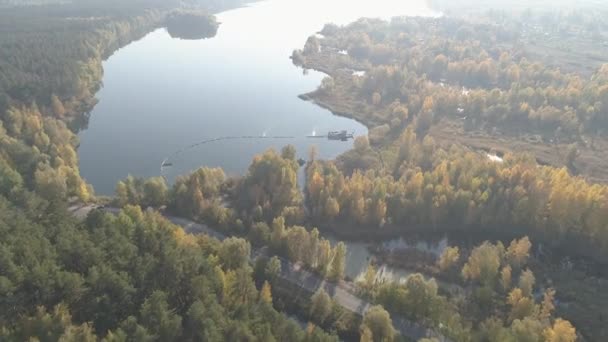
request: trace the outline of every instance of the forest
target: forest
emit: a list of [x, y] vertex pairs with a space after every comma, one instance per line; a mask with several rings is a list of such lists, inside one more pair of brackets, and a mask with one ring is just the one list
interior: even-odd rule
[[[495, 12], [473, 18], [396, 18], [389, 22], [365, 18], [343, 27], [328, 24], [291, 56], [294, 64], [328, 73], [317, 91], [302, 96], [338, 114], [354, 118], [369, 127], [369, 136], [356, 137], [353, 149], [332, 160], [320, 160], [314, 147], [308, 155], [303, 192], [298, 185], [299, 163], [292, 145], [255, 156], [244, 176], [229, 177], [222, 169], [202, 167], [169, 183], [163, 177], [143, 178], [132, 175], [117, 183], [115, 197], [100, 199], [78, 173], [78, 131], [85, 128], [103, 78], [102, 62], [119, 48], [162, 26], [185, 40], [214, 34], [219, 26], [212, 13], [241, 4], [239, 0], [163, 1], [158, 0], [61, 2], [42, 0], [31, 6], [0, 0], [0, 237], [0, 339], [10, 341], [408, 341], [404, 327], [424, 327], [434, 336], [420, 341], [546, 341], [605, 340], [606, 297], [602, 294], [608, 253], [608, 174], [603, 167], [608, 123], [608, 67], [601, 58], [590, 58], [578, 66], [565, 57], [546, 59], [542, 37], [604, 37], [607, 17], [590, 12], [540, 16], [526, 11], [516, 18]], [[469, 236], [475, 242], [448, 245], [438, 257], [409, 250], [376, 253], [364, 274], [355, 280], [346, 276], [347, 244], [327, 238], [331, 232], [347, 240], [415, 234], [452, 234]], [[347, 310], [330, 291], [304, 292], [281, 277], [285, 265], [294, 265], [371, 305], [363, 314]], [[228, 238], [220, 240], [204, 234], [192, 234], [166, 219], [172, 215], [204, 224]], [[381, 263], [406, 264], [414, 271], [401, 282], [383, 278], [377, 266]], [[71, 204], [106, 204], [80, 220], [67, 209]], [[196, 37], [180, 31], [185, 19], [199, 25]], [[575, 266], [564, 271], [561, 260], [574, 260]], [[499, 139], [506, 148], [487, 143]]]
[[[80, 177], [76, 152], [79, 143], [76, 133], [87, 126], [89, 112], [96, 103], [95, 94], [100, 88], [103, 74], [102, 61], [119, 48], [142, 37], [153, 29], [166, 26], [168, 18], [176, 18], [179, 1], [136, 0], [132, 1], [108, 1], [88, 0], [59, 5], [19, 6], [3, 8], [0, 12], [0, 126], [0, 174], [7, 185], [17, 182], [28, 188], [57, 198], [76, 197], [86, 201], [94, 192]], [[237, 5], [239, 1], [208, 0], [191, 2], [188, 8], [179, 10], [181, 14], [211, 12]]]
[[[273, 309], [269, 283], [257, 287], [247, 260], [234, 252], [230, 241], [220, 242], [204, 235], [191, 236], [156, 213], [144, 212], [138, 207], [127, 206], [116, 216], [98, 211], [90, 214], [84, 222], [77, 222], [65, 209], [52, 209], [47, 201], [31, 193], [23, 193], [24, 198], [15, 203], [0, 197], [0, 249], [2, 272], [0, 279], [2, 340], [11, 341], [37, 340], [45, 341], [200, 341], [251, 340], [255, 337], [265, 341], [337, 341], [336, 337], [315, 328], [305, 330]], [[46, 215], [40, 219], [42, 209]]]
[[166, 18], [167, 32], [174, 38], [188, 39], [192, 40], [210, 38], [216, 35], [219, 25], [213, 15], [210, 15], [204, 11], [197, 12], [191, 10], [187, 11], [174, 11]]
[[[310, 37], [302, 50], [293, 51], [292, 59], [296, 65], [322, 71], [328, 74], [316, 91], [301, 96], [340, 115], [354, 118], [369, 127], [369, 137], [357, 137], [353, 149], [332, 161], [310, 159], [306, 169], [307, 177], [305, 200], [314, 225], [348, 239], [383, 237], [416, 233], [464, 235], [480, 240], [494, 238], [506, 241], [528, 235], [538, 246], [538, 252], [584, 259], [585, 270], [577, 270], [576, 278], [588, 284], [605, 275], [608, 203], [602, 159], [605, 145], [607, 66], [596, 62], [588, 64], [574, 53], [569, 56], [583, 64], [572, 65], [569, 58], [542, 59], [534, 39], [580, 39], [585, 41], [605, 34], [605, 17], [589, 11], [552, 13], [544, 15], [527, 11], [517, 17], [498, 11], [464, 18], [394, 18], [389, 22], [365, 18], [343, 27], [328, 24], [316, 35]], [[576, 323], [590, 340], [601, 340], [604, 310], [585, 295], [576, 296], [575, 291], [568, 295], [580, 307], [560, 310]], [[412, 266], [416, 253], [390, 256], [389, 261]], [[571, 290], [577, 282], [559, 275], [558, 287]], [[558, 279], [559, 267], [546, 267], [543, 277]], [[536, 266], [542, 268], [554, 262], [545, 256]], [[506, 336], [487, 340], [510, 340]], [[533, 26], [538, 32], [525, 31]], [[592, 291], [601, 291], [599, 284]]]
[[[579, 148], [593, 148], [594, 141], [602, 141], [602, 127], [606, 127], [606, 66], [601, 67], [589, 80], [575, 74], [569, 74], [513, 54], [512, 49], [500, 48], [516, 38], [501, 27], [472, 28], [458, 19], [394, 19], [391, 23], [365, 20], [340, 28], [328, 24], [321, 32], [325, 37], [320, 41], [311, 36], [303, 50], [294, 52], [293, 61], [336, 71], [336, 76], [325, 80], [313, 97], [360, 109], [352, 115], [370, 126], [369, 142], [362, 140], [350, 155], [346, 154], [336, 161], [313, 164], [308, 168], [308, 198], [319, 220], [346, 219], [356, 224], [379, 227], [393, 225], [433, 229], [449, 223], [451, 229], [468, 228], [532, 232], [547, 242], [557, 244], [561, 240], [582, 251], [604, 255], [606, 250], [606, 187], [576, 176]], [[466, 130], [489, 130], [493, 136], [529, 132], [549, 136], [550, 141], [566, 141], [570, 143], [561, 168], [538, 165], [534, 155], [508, 154], [497, 163], [478, 152], [453, 144], [446, 148], [432, 131], [444, 119], [461, 120]], [[346, 74], [352, 65], [368, 67], [363, 76]], [[430, 32], [421, 30], [425, 23], [433, 28]], [[333, 54], [343, 48], [348, 54]], [[375, 154], [373, 146], [379, 146], [381, 151]]]
[[[529, 234], [548, 246], [560, 247], [573, 253], [595, 258], [604, 264], [608, 246], [608, 232], [605, 225], [608, 213], [607, 201], [608, 189], [605, 185], [591, 184], [580, 178], [571, 176], [566, 169], [559, 169], [538, 165], [531, 157], [506, 155], [501, 162], [492, 161], [482, 154], [455, 146], [443, 150], [429, 135], [420, 142], [413, 128], [408, 128], [400, 138], [397, 146], [386, 152], [383, 158], [386, 168], [346, 170], [337, 166], [340, 161], [315, 161], [307, 167], [307, 194], [312, 216], [316, 221], [344, 229], [355, 226], [370, 230], [427, 231], [455, 231], [506, 236]], [[369, 144], [353, 151], [360, 154], [373, 153]]]
[[[538, 280], [531, 269], [532, 243], [523, 230], [509, 232], [520, 237], [505, 245], [499, 241], [493, 243], [486, 241], [471, 248], [451, 246], [429, 265], [418, 264], [422, 273], [411, 274], [404, 283], [394, 282], [380, 277], [372, 263], [362, 277], [354, 280], [344, 277], [347, 249], [344, 243], [330, 243], [311, 222], [341, 227], [355, 227], [360, 224], [382, 230], [392, 220], [382, 199], [391, 196], [378, 194], [379, 189], [397, 188], [391, 184], [383, 184], [389, 177], [374, 177], [374, 170], [363, 174], [356, 170], [351, 178], [345, 178], [332, 162], [313, 160], [307, 165], [307, 197], [310, 216], [304, 215], [304, 204], [295, 182], [296, 163], [294, 149], [288, 145], [280, 153], [270, 150], [254, 158], [246, 175], [241, 178], [227, 178], [221, 169], [202, 168], [179, 179], [169, 188], [162, 178], [145, 179], [129, 177], [117, 184], [116, 206], [140, 205], [166, 208], [167, 212], [214, 225], [225, 233], [247, 239], [254, 246], [268, 248], [271, 254], [279, 255], [316, 273], [330, 281], [350, 285], [358, 295], [379, 306], [367, 314], [385, 318], [381, 328], [373, 328], [363, 322], [360, 332], [362, 341], [368, 335], [377, 340], [397, 338], [391, 320], [407, 319], [430, 328], [455, 341], [518, 341], [525, 336], [532, 336], [532, 341], [553, 341], [559, 336], [565, 341], [577, 340], [576, 328], [569, 322], [556, 314], [556, 290], [543, 278]], [[310, 299], [308, 310], [311, 321], [320, 326], [345, 333], [343, 322], [331, 315], [332, 298], [321, 288]], [[418, 199], [419, 207], [402, 213], [402, 217], [414, 217], [413, 213], [428, 213], [426, 207], [437, 208]], [[276, 269], [271, 260], [254, 268], [266, 270]], [[476, 156], [471, 153], [467, 156], [458, 155], [454, 160], [472, 160]], [[333, 199], [330, 192], [341, 188], [342, 194]], [[354, 201], [345, 194], [358, 194], [362, 199]], [[323, 205], [316, 204], [327, 194]], [[435, 178], [419, 176], [421, 181]], [[401, 211], [408, 208], [401, 202]], [[403, 194], [411, 192], [401, 188]]]
[[[583, 175], [593, 181], [605, 182], [604, 163], [595, 159], [605, 151], [604, 130], [607, 126], [607, 68], [601, 64], [590, 74], [580, 70], [565, 72], [568, 66], [558, 60], [552, 65], [544, 64], [520, 29], [507, 19], [503, 19], [506, 23], [471, 22], [456, 18], [444, 17], [439, 19], [419, 18], [395, 18], [390, 22], [365, 19], [340, 28], [330, 24], [320, 31], [324, 38], [310, 37], [303, 50], [295, 50], [292, 58], [297, 65], [324, 71], [330, 75], [317, 91], [304, 96], [340, 114], [346, 113], [369, 126], [371, 143], [381, 143], [390, 134], [395, 139], [408, 123], [414, 123], [419, 133], [430, 133], [437, 141], [456, 141], [480, 149], [496, 149], [505, 152], [527, 149], [544, 164], [569, 167], [573, 173]], [[570, 154], [562, 152], [568, 149], [577, 150]], [[575, 31], [576, 26], [565, 31]]]
[[[101, 85], [101, 62], [120, 47], [165, 24], [165, 16], [179, 6], [177, 1], [92, 1], [66, 3], [42, 2], [31, 7], [4, 1], [0, 13], [0, 265], [0, 339], [6, 341], [38, 340], [43, 341], [223, 341], [227, 340], [302, 341], [336, 341], [337, 337], [312, 326], [305, 330], [295, 322], [273, 309], [269, 283], [259, 283], [247, 261], [231, 252], [231, 241], [223, 243], [203, 235], [191, 236], [156, 213], [144, 212], [138, 207], [127, 207], [117, 216], [97, 211], [90, 214], [83, 223], [67, 211], [68, 198], [86, 201], [94, 199], [92, 188], [80, 178], [76, 151], [78, 144], [77, 131], [86, 126], [88, 112], [95, 103], [94, 95]], [[203, 6], [210, 12], [238, 4], [234, 1], [209, 1], [190, 5]], [[239, 245], [249, 246], [245, 240], [239, 240]]]
[[[555, 341], [557, 337], [563, 341], [573, 341], [577, 339], [574, 327], [568, 321], [553, 317], [555, 289], [549, 288], [540, 294], [535, 286], [535, 275], [526, 267], [531, 244], [527, 237], [518, 240], [513, 240], [507, 248], [500, 242], [494, 244], [487, 241], [472, 249], [468, 257], [461, 257], [458, 247], [447, 248], [437, 263], [442, 275], [457, 273], [458, 267], [462, 267], [461, 274], [465, 288], [457, 288], [467, 294], [442, 294], [435, 279], [426, 279], [422, 274], [414, 274], [408, 277], [404, 283], [390, 282], [378, 282], [373, 266], [369, 267], [359, 286], [362, 292], [389, 310], [439, 327], [450, 337], [458, 341]], [[470, 330], [471, 322], [476, 327]]]

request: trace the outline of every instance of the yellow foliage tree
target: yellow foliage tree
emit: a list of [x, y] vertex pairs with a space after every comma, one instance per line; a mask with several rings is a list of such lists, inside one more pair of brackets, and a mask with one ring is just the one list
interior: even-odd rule
[[265, 303], [272, 304], [272, 300], [271, 285], [267, 282], [269, 281], [265, 281], [260, 291], [260, 300]]
[[546, 342], [573, 342], [577, 340], [576, 330], [569, 321], [561, 319], [556, 319], [552, 327], [547, 327], [543, 333]]
[[457, 263], [460, 258], [460, 252], [458, 246], [448, 247], [443, 251], [437, 263], [437, 264], [441, 271], [445, 271], [451, 267], [456, 263]]

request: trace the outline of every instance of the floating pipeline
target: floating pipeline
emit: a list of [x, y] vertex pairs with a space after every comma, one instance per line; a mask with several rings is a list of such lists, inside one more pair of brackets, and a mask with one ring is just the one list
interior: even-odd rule
[[[186, 151], [199, 146], [214, 142], [230, 140], [242, 140], [265, 139], [295, 139], [295, 136], [268, 136], [264, 135], [258, 136], [251, 136], [248, 135], [244, 136], [227, 136], [214, 138], [201, 141], [187, 146], [181, 149], [176, 151], [162, 161], [160, 167], [160, 173], [162, 177], [164, 177], [163, 172], [164, 168], [174, 166], [170, 159]], [[329, 133], [326, 135], [319, 135], [305, 136], [308, 138], [325, 138], [329, 140], [335, 140], [346, 141], [354, 138], [354, 133], [348, 133], [345, 131], [334, 131]], [[301, 165], [303, 164], [303, 160], [301, 159], [297, 161]]]

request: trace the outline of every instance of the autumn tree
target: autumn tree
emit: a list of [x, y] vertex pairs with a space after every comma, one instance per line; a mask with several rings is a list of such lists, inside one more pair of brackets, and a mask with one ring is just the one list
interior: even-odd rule
[[63, 104], [59, 98], [55, 95], [53, 94], [51, 97], [51, 107], [54, 115], [59, 118], [63, 118], [66, 114], [66, 111]]
[[164, 341], [176, 341], [180, 338], [182, 330], [181, 321], [181, 317], [173, 312], [169, 307], [166, 293], [159, 291], [155, 291], [143, 302], [141, 309], [141, 323], [157, 338]]
[[67, 195], [68, 188], [67, 187], [66, 178], [59, 171], [52, 168], [48, 165], [46, 165], [35, 171], [35, 184], [37, 192], [48, 199], [55, 200], [63, 200]]
[[462, 274], [465, 280], [469, 279], [471, 280], [478, 281], [485, 285], [493, 285], [498, 273], [503, 253], [504, 253], [503, 248], [492, 244], [488, 242], [485, 242], [479, 246], [474, 248], [462, 270]]
[[369, 141], [367, 137], [368, 136], [359, 136], [355, 138], [354, 144], [354, 148], [357, 152], [362, 153], [369, 149], [370, 147]]
[[66, 304], [61, 303], [55, 306], [52, 312], [48, 312], [45, 308], [41, 306], [37, 307], [33, 316], [25, 316], [20, 318], [15, 330], [7, 336], [8, 331], [5, 329], [0, 335], [9, 340], [17, 340], [64, 341], [77, 341], [92, 342], [97, 340], [94, 333], [89, 325], [85, 323], [80, 326], [74, 325], [71, 314]]
[[372, 94], [372, 104], [375, 106], [381, 105], [380, 104], [382, 100], [382, 97], [380, 93], [376, 92]]
[[368, 328], [367, 327], [363, 327], [360, 332], [360, 342], [374, 342], [373, 335], [372, 331]]
[[506, 251], [506, 255], [507, 261], [515, 271], [521, 269], [526, 263], [529, 257], [530, 251], [532, 245], [528, 237], [524, 237], [520, 239], [512, 241]]
[[168, 188], [165, 181], [163, 177], [154, 177], [146, 180], [143, 186], [143, 205], [145, 206], [158, 207], [166, 204], [168, 199]]
[[286, 234], [285, 220], [281, 215], [273, 220], [272, 224], [272, 228], [270, 240], [271, 246], [276, 252], [281, 252], [285, 246], [284, 238]]
[[576, 329], [572, 326], [570, 322], [562, 319], [556, 319], [552, 327], [549, 327], [544, 330], [543, 335], [546, 342], [573, 342], [577, 340]]
[[275, 279], [276, 277], [280, 275], [281, 271], [281, 262], [279, 258], [275, 256], [274, 256], [269, 259], [269, 260], [265, 268], [265, 274], [271, 281]]
[[512, 269], [510, 265], [505, 265], [501, 270], [501, 274], [500, 283], [503, 290], [503, 291], [507, 292], [511, 288], [512, 280]]
[[12, 191], [23, 187], [23, 177], [16, 171], [10, 167], [10, 166], [4, 158], [0, 157], [0, 193], [7, 195]]
[[272, 300], [271, 285], [266, 281], [265, 281], [260, 291], [260, 301], [261, 301], [268, 304], [272, 304]]
[[332, 300], [322, 287], [311, 297], [310, 317], [315, 321], [323, 324], [327, 318], [330, 314], [332, 309]]
[[364, 315], [361, 330], [364, 331], [368, 329], [373, 337], [373, 342], [391, 342], [394, 340], [396, 332], [392, 324], [392, 320], [388, 312], [381, 306], [372, 306]]
[[326, 239], [322, 239], [319, 243], [317, 255], [317, 265], [316, 269], [322, 276], [326, 276], [328, 273], [332, 259], [332, 250], [330, 242]]
[[528, 269], [527, 269], [520, 274], [519, 283], [519, 287], [522, 291], [525, 296], [531, 296], [533, 291], [533, 287], [535, 283], [535, 278], [533, 272]]
[[169, 193], [169, 206], [172, 211], [177, 214], [192, 218], [211, 218], [212, 208], [219, 208], [219, 201], [220, 189], [225, 181], [225, 175], [222, 169], [203, 167], [186, 176], [181, 176], [176, 179]]
[[243, 266], [247, 264], [250, 256], [251, 251], [251, 247], [249, 243], [245, 240], [240, 238], [231, 237], [223, 241], [218, 252], [219, 257], [223, 264], [226, 269], [236, 269]]
[[434, 279], [426, 280], [424, 278], [421, 274], [417, 273], [407, 277], [404, 288], [407, 292], [407, 296], [405, 302], [405, 309], [409, 314], [412, 317], [417, 320], [430, 317], [433, 312], [436, 308], [436, 304], [438, 292], [438, 287]]
[[543, 327], [542, 323], [536, 319], [532, 317], [527, 317], [523, 319], [517, 319], [512, 322], [510, 328], [511, 333], [515, 339], [515, 341], [528, 342], [537, 342], [542, 341], [542, 337]]
[[507, 303], [511, 306], [511, 310], [509, 314], [509, 319], [512, 320], [518, 319], [522, 319], [536, 315], [538, 311], [538, 307], [535, 303], [533, 298], [526, 296], [522, 290], [518, 288], [514, 288], [509, 294], [507, 299]]
[[460, 258], [460, 252], [458, 246], [452, 247], [447, 247], [442, 253], [440, 257], [437, 262], [437, 265], [442, 272], [446, 271], [458, 262]]
[[257, 207], [261, 212], [262, 217], [254, 217], [254, 219], [264, 219], [268, 221], [275, 217], [281, 216], [284, 210], [291, 207], [300, 210], [301, 196], [297, 186], [297, 171], [299, 167], [295, 160], [283, 158], [273, 150], [269, 150], [263, 154], [255, 157], [249, 168], [247, 175], [242, 181], [238, 189], [240, 195], [238, 197], [238, 204], [239, 208], [255, 214]]
[[422, 136], [426, 135], [431, 126], [433, 122], [433, 118], [434, 104], [433, 98], [429, 96], [425, 98], [423, 106], [420, 112], [416, 118], [416, 133]]
[[372, 297], [376, 286], [376, 282], [377, 274], [376, 267], [370, 263], [367, 267], [365, 272], [363, 276], [363, 279], [357, 282], [358, 287], [366, 294]]
[[257, 300], [258, 296], [258, 293], [251, 277], [252, 269], [248, 266], [242, 267], [233, 270], [229, 270], [226, 274], [224, 284], [224, 300], [227, 306], [235, 310], [239, 308], [246, 307]]
[[334, 247], [331, 264], [329, 272], [329, 279], [336, 281], [342, 280], [344, 277], [346, 258], [346, 245], [342, 242], [340, 242]]
[[545, 291], [543, 295], [543, 299], [541, 303], [541, 309], [539, 315], [539, 319], [542, 320], [548, 320], [551, 316], [552, 315], [554, 310], [555, 310], [555, 290], [551, 288], [550, 288]]
[[308, 240], [309, 233], [304, 227], [298, 226], [294, 226], [287, 229], [285, 239], [286, 240], [287, 252], [290, 259], [295, 262], [303, 262], [308, 265], [310, 264], [310, 260], [307, 258], [307, 254], [311, 246]]
[[305, 46], [303, 50], [304, 55], [309, 55], [318, 53], [320, 50], [320, 45], [318, 39], [314, 36], [310, 36], [307, 40]]

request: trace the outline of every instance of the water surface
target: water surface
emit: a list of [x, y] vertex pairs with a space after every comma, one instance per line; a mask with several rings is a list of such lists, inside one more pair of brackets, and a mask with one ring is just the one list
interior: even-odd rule
[[130, 174], [145, 177], [160, 175], [160, 162], [178, 150], [197, 142], [221, 136], [268, 135], [294, 136], [296, 139], [266, 140], [235, 140], [207, 144], [187, 150], [171, 159], [173, 167], [164, 171], [169, 180], [201, 166], [222, 167], [229, 174], [241, 174], [245, 172], [253, 156], [271, 147], [279, 148], [289, 143], [296, 147], [300, 156], [306, 157], [310, 145], [317, 144], [321, 157], [332, 158], [352, 147], [352, 141], [347, 143], [304, 138], [314, 131], [320, 135], [332, 130], [348, 130], [360, 135], [368, 133], [366, 128], [355, 121], [333, 115], [328, 111], [299, 99], [297, 95], [313, 90], [320, 84], [323, 74], [311, 71], [305, 75], [288, 59], [293, 49], [301, 48], [308, 37], [318, 31], [328, 22], [346, 24], [364, 16], [387, 18], [400, 15], [432, 15], [423, 0], [400, 1], [290, 0], [270, 0], [218, 14], [221, 24], [217, 36], [211, 39], [194, 41], [174, 39], [163, 29], [156, 30], [142, 39], [119, 50], [104, 63], [104, 87], [97, 95], [99, 102], [91, 114], [88, 129], [80, 133], [81, 145], [79, 151], [81, 173], [99, 194], [111, 194], [117, 181]]

